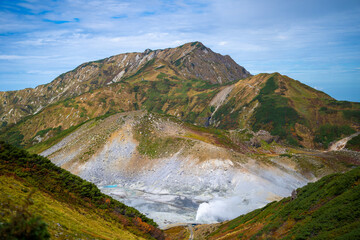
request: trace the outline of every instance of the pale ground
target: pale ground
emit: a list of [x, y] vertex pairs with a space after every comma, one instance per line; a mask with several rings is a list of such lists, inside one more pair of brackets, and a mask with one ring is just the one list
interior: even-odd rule
[[[255, 158], [250, 155], [234, 151], [214, 144], [209, 136], [204, 134], [195, 136], [194, 132], [168, 119], [160, 119], [140, 111], [127, 114], [117, 114], [98, 122], [89, 122], [80, 128], [57, 144], [41, 154], [47, 156], [56, 164], [63, 167], [85, 179], [95, 183], [104, 192], [125, 203], [138, 209], [153, 219], [162, 227], [172, 223], [212, 223], [231, 219], [265, 205], [270, 202], [290, 195], [292, 190], [302, 186], [315, 179], [310, 171], [306, 176], [301, 174], [299, 168], [299, 160], [296, 158], [280, 157], [276, 154], [261, 158]], [[152, 134], [162, 137], [178, 137], [189, 141], [173, 153], [164, 152], [159, 158], [152, 158], [139, 154], [137, 150], [138, 142], [134, 136], [135, 128], [143, 118], [148, 118], [149, 122], [153, 128]]]

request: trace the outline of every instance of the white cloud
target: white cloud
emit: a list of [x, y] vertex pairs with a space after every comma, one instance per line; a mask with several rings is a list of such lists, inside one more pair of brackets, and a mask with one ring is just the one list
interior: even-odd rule
[[0, 60], [9, 60], [24, 59], [25, 57], [26, 56], [13, 55], [0, 55]]
[[[155, 0], [143, 1], [92, 0], [40, 1], [33, 1], [12, 2], [12, 9], [16, 9], [19, 4], [32, 14], [19, 14], [19, 11], [6, 11], [0, 6], [0, 61], [18, 61], [14, 75], [19, 71], [25, 72], [34, 69], [45, 72], [61, 66], [69, 70], [84, 61], [95, 60], [123, 52], [142, 51], [147, 48], [155, 49], [159, 48], [174, 47], [190, 41], [200, 41], [217, 52], [229, 55], [240, 64], [251, 69], [269, 70], [268, 72], [283, 70], [287, 73], [303, 69], [315, 72], [326, 65], [332, 66], [343, 65], [346, 70], [350, 69], [355, 73], [353, 65], [357, 66], [360, 62], [360, 48], [356, 41], [360, 36], [359, 6], [334, 0], [329, 0], [325, 6], [319, 2], [305, 0], [300, 2], [276, 0], [271, 3], [264, 0], [254, 2], [249, 0], [237, 1], [233, 0], [223, 1], [159, 1]], [[56, 56], [46, 64], [38, 56]], [[46, 19], [55, 21], [70, 21], [62, 24], [44, 21]], [[321, 81], [320, 76], [316, 74], [316, 81]], [[352, 68], [344, 65], [351, 62]], [[357, 74], [353, 79], [360, 79]], [[323, 80], [327, 80], [324, 75]]]
[[0, 60], [16, 60], [33, 59], [48, 59], [54, 57], [52, 56], [33, 56], [17, 55], [0, 55]]

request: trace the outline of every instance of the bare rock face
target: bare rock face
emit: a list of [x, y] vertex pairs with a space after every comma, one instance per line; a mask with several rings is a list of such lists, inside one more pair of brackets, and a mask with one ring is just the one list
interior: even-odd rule
[[[304, 149], [295, 155], [288, 158], [280, 155], [288, 151], [287, 147], [270, 146], [271, 154], [264, 154], [264, 149], [242, 148], [232, 148], [233, 144], [222, 145], [216, 136], [200, 128], [194, 129], [172, 118], [142, 111], [135, 111], [115, 114], [103, 119], [93, 119], [83, 125], [57, 143], [40, 154], [46, 156], [54, 163], [95, 184], [105, 193], [145, 213], [161, 226], [173, 223], [211, 223], [231, 219], [263, 206], [267, 203], [290, 195], [293, 190], [304, 185], [319, 176], [350, 168], [349, 160], [356, 157], [314, 151], [308, 152]], [[254, 135], [264, 141], [271, 142], [273, 138], [267, 131], [259, 131]], [[156, 146], [149, 144], [149, 142], [156, 142]], [[352, 163], [358, 165], [358, 159]], [[296, 191], [291, 195], [296, 198]]]
[[160, 52], [158, 57], [170, 62], [177, 67], [180, 73], [186, 78], [196, 78], [211, 82], [212, 83], [224, 83], [245, 78], [251, 75], [246, 69], [239, 65], [228, 55], [224, 56], [214, 52], [199, 42], [192, 42], [173, 49], [166, 49]]
[[[279, 168], [277, 164], [265, 164], [242, 153], [211, 143], [209, 139], [210, 135], [204, 135], [200, 140], [186, 137], [196, 133], [191, 129], [168, 118], [141, 111], [127, 113], [118, 113], [102, 120], [91, 120], [53, 146], [40, 154], [46, 156], [54, 163], [89, 181], [93, 182], [105, 193], [145, 213], [163, 227], [170, 223], [211, 223], [231, 219], [263, 205], [270, 201], [290, 195], [292, 189], [305, 185], [310, 180], [300, 175], [291, 164], [278, 157], [274, 162], [282, 162], [286, 167]], [[150, 155], [140, 149], [149, 140], [158, 142], [161, 138], [172, 144], [163, 145], [154, 151], [155, 155]]]
[[155, 51], [148, 49], [141, 53], [128, 53], [117, 55], [104, 59], [92, 62], [85, 63], [79, 66], [75, 69], [61, 75], [48, 84], [40, 85], [35, 88], [29, 88], [16, 91], [0, 92], [0, 121], [8, 124], [17, 122], [22, 118], [29, 115], [35, 114], [45, 107], [55, 102], [80, 95], [91, 90], [99, 88], [106, 85], [118, 82], [135, 75], [140, 72], [146, 67], [150, 67], [154, 68], [165, 65], [172, 69], [180, 78], [189, 79], [194, 78], [199, 79], [213, 83], [224, 83], [248, 77], [250, 73], [236, 63], [228, 56], [224, 56], [214, 52], [199, 42], [194, 42], [185, 44], [176, 48], [169, 48]]

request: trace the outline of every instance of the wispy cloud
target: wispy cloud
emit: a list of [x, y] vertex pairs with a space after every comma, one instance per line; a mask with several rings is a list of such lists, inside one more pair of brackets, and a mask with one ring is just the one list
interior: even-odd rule
[[33, 56], [17, 55], [0, 55], [0, 60], [18, 60], [31, 59], [29, 60], [38, 59], [48, 59], [52, 57], [53, 56]]
[[[360, 65], [360, 46], [357, 41], [360, 37], [360, 3], [356, 0], [341, 1], [337, 0], [302, 1], [268, 0], [253, 1], [247, 0], [222, 0], [202, 1], [183, 0], [179, 1], [139, 0], [132, 1], [102, 0], [77, 0], [55, 1], [27, 0], [17, 1], [0, 1], [0, 82], [5, 81], [3, 71], [7, 72], [6, 79], [10, 76], [9, 69], [13, 69], [13, 79], [23, 82], [23, 76], [16, 73], [21, 72], [25, 73], [35, 69], [44, 72], [59, 72], [69, 70], [85, 61], [94, 60], [123, 52], [142, 51], [147, 48], [159, 48], [174, 47], [189, 41], [199, 40], [217, 52], [230, 55], [237, 62], [255, 73], [259, 70], [278, 71], [303, 81], [321, 87], [317, 82], [339, 81], [324, 74], [320, 76], [318, 69], [336, 69], [339, 65], [343, 72], [343, 79], [354, 79], [352, 84], [359, 84], [360, 76], [358, 71], [354, 71]], [[48, 83], [55, 74], [49, 74], [47, 79], [39, 72], [30, 74], [28, 83], [22, 87], [35, 86], [37, 76]], [[349, 93], [344, 97], [360, 101], [359, 97], [348, 82]], [[44, 59], [35, 56], [53, 56], [53, 59], [47, 59], [44, 65]], [[1, 90], [6, 89], [6, 84], [1, 84]], [[335, 94], [334, 97], [344, 98]]]

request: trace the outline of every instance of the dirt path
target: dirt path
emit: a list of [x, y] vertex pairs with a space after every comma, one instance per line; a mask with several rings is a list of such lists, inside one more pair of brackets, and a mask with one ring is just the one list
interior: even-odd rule
[[193, 240], [194, 238], [193, 239], [194, 235], [193, 232], [193, 228], [192, 224], [188, 224], [187, 227], [190, 233], [189, 240]]

